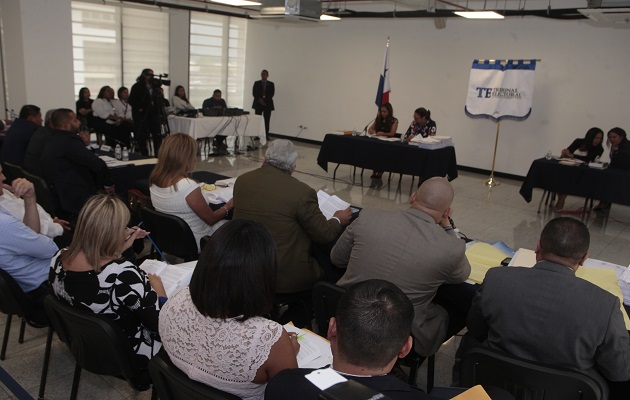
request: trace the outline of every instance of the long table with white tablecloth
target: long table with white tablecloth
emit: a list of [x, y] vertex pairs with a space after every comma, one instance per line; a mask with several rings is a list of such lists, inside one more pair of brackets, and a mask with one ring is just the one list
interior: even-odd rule
[[229, 136], [237, 136], [242, 139], [243, 136], [252, 137], [259, 137], [262, 145], [266, 144], [266, 138], [264, 120], [261, 115], [243, 115], [239, 116], [229, 116], [203, 117], [195, 118], [175, 116], [168, 116], [168, 122], [171, 133], [185, 133], [197, 140], [209, 137], [214, 137], [218, 135]]

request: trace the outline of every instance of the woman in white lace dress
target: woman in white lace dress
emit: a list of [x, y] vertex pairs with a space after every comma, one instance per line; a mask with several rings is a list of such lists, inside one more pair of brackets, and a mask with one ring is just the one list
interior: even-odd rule
[[170, 298], [161, 311], [159, 321], [159, 330], [164, 348], [174, 364], [192, 379], [247, 399], [263, 399], [266, 383], [279, 371], [289, 368], [297, 368], [296, 355], [299, 349], [296, 338], [288, 335], [281, 325], [262, 316], [272, 309], [275, 288], [276, 266], [276, 250], [270, 234], [262, 225], [248, 220], [235, 220], [224, 225], [216, 231], [203, 251], [193, 274], [190, 286], [183, 289]]

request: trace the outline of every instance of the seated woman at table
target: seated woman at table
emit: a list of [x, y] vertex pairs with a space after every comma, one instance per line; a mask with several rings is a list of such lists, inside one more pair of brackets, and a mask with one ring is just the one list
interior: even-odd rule
[[[602, 145], [603, 139], [603, 132], [600, 128], [594, 127], [588, 130], [584, 138], [575, 139], [569, 147], [561, 151], [561, 157], [570, 158], [575, 158], [583, 161], [587, 163], [594, 161], [595, 159], [603, 154], [603, 149]], [[558, 193], [557, 196], [558, 198], [553, 211], [560, 212], [564, 207], [567, 195]]]
[[165, 349], [173, 363], [192, 379], [213, 387], [236, 395], [244, 399], [263, 399], [267, 382], [279, 372], [288, 368], [297, 368], [296, 354], [300, 350], [295, 334], [289, 335], [281, 325], [264, 317], [273, 307], [277, 264], [276, 248], [270, 234], [263, 225], [249, 220], [234, 220], [218, 229], [202, 252], [191, 279], [190, 285], [176, 293], [164, 306], [160, 315], [159, 330]]
[[610, 156], [611, 162], [615, 154], [622, 153], [630, 153], [630, 141], [628, 141], [626, 133], [624, 129], [617, 127], [610, 129], [607, 135], [607, 144], [610, 148]]
[[71, 245], [66, 249], [60, 250], [51, 260], [50, 282], [56, 297], [72, 306], [101, 315], [111, 316], [122, 327], [139, 359], [144, 364], [161, 349], [158, 331], [158, 317], [161, 303], [167, 299], [160, 277], [153, 275], [148, 275], [130, 262], [122, 260], [122, 253], [131, 246], [135, 240], [143, 238], [149, 233], [136, 227], [126, 228], [131, 216], [126, 205], [118, 197], [107, 195], [98, 195], [90, 198], [80, 212]]
[[187, 111], [196, 111], [195, 107], [192, 106], [187, 98], [184, 86], [178, 85], [175, 89], [174, 95], [172, 99], [173, 101], [172, 105], [173, 105], [176, 114], [184, 113]]
[[130, 148], [130, 138], [132, 130], [132, 125], [128, 124], [123, 124], [124, 117], [118, 114], [120, 107], [116, 107], [118, 100], [114, 100], [114, 89], [108, 86], [104, 86], [100, 90], [96, 100], [92, 103], [93, 115], [93, 127], [98, 135], [105, 134], [105, 141], [108, 146], [114, 147], [118, 144], [123, 147]]
[[[624, 129], [617, 127], [610, 129], [607, 135], [607, 144], [610, 148], [610, 167], [613, 168], [619, 167], [620, 168], [628, 168], [620, 165], [620, 162], [625, 164], [625, 161], [621, 160], [626, 158], [630, 159], [630, 141], [628, 141], [626, 133]], [[611, 204], [609, 203], [600, 201], [594, 208], [594, 210], [608, 210]]]
[[409, 141], [413, 138], [419, 135], [425, 138], [429, 136], [435, 136], [437, 132], [436, 123], [431, 118], [431, 111], [421, 107], [416, 109], [414, 113], [414, 118], [404, 136], [404, 140]]
[[[396, 133], [398, 125], [398, 120], [395, 118], [392, 105], [389, 102], [382, 105], [373, 123], [370, 127], [368, 131], [370, 135], [393, 137]], [[371, 178], [379, 178], [382, 176], [383, 172], [373, 171]]]
[[568, 158], [575, 158], [583, 161], [587, 163], [593, 161], [602, 155], [604, 150], [602, 145], [603, 139], [603, 132], [600, 128], [594, 127], [587, 131], [585, 137], [581, 139], [579, 138], [574, 140], [572, 144], [567, 148], [561, 151], [561, 157]]
[[228, 201], [225, 205], [216, 210], [212, 210], [202, 192], [198, 183], [188, 177], [187, 173], [193, 170], [196, 164], [197, 144], [193, 138], [183, 133], [169, 135], [163, 142], [158, 154], [158, 161], [150, 176], [150, 193], [152, 203], [156, 210], [182, 218], [190, 227], [194, 235], [199, 249], [200, 249], [200, 239], [204, 236], [212, 235], [216, 229], [223, 224], [228, 213], [233, 207], [232, 200]]
[[[90, 90], [86, 87], [82, 87], [79, 92], [78, 99], [76, 102], [76, 115], [81, 123], [81, 131], [85, 131], [92, 132], [93, 127], [92, 124], [93, 114], [92, 107], [93, 101], [90, 97]], [[99, 145], [102, 141], [102, 138], [100, 138]]]

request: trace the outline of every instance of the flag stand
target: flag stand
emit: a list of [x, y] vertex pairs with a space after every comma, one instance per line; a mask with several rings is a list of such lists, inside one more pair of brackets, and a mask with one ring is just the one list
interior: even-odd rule
[[497, 127], [495, 143], [493, 159], [491, 172], [490, 177], [486, 180], [484, 182], [485, 185], [489, 187], [499, 186], [500, 182], [494, 178], [494, 172], [498, 142], [500, 130], [500, 119], [497, 123]]

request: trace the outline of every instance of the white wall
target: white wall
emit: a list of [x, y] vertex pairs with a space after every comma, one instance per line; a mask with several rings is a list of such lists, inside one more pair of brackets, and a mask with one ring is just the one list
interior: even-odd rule
[[325, 24], [293, 24], [251, 20], [248, 25], [247, 61], [245, 91], [247, 95], [261, 68], [267, 68], [276, 86], [275, 107], [271, 122], [271, 132], [291, 136], [299, 132], [299, 124], [309, 127], [299, 136], [321, 141], [327, 131], [361, 129], [376, 113], [375, 98], [378, 80], [382, 67], [387, 35], [391, 38], [390, 60], [392, 93], [390, 99], [400, 123], [399, 132], [404, 132], [411, 120], [414, 109], [421, 106], [429, 108], [438, 125], [438, 134], [454, 136], [458, 164], [490, 170], [497, 124], [490, 121], [467, 118], [464, 113], [467, 84], [473, 58], [532, 58], [543, 59], [537, 66], [532, 115], [524, 122], [502, 121], [496, 167], [496, 171], [525, 176], [533, 158], [541, 157], [550, 149], [557, 153], [594, 125], [606, 131], [617, 125], [630, 131], [630, 81], [628, 77], [630, 29], [595, 28], [584, 21], [558, 21], [530, 17], [487, 22], [448, 18], [446, 29], [436, 30], [432, 20], [347, 20]]
[[189, 81], [189, 66], [187, 61], [181, 62], [189, 59], [189, 35], [190, 31], [189, 26], [190, 16], [190, 12], [182, 10], [169, 10], [169, 71], [164, 71], [168, 73], [172, 83], [168, 91], [167, 96], [170, 102], [176, 86], [181, 85], [185, 87], [188, 95]]
[[57, 0], [53, 1], [39, 0], [0, 0], [3, 14], [5, 57], [9, 101], [7, 107], [18, 113], [23, 104], [34, 104], [42, 108], [43, 112], [51, 108], [66, 107], [74, 110], [71, 18], [71, 0]]

